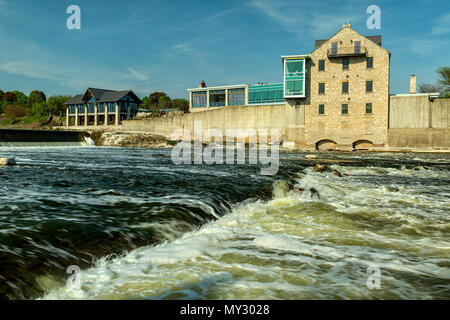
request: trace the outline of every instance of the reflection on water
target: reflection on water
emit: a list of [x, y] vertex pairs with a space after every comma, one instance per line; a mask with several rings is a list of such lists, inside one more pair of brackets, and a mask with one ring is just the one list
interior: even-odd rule
[[[450, 240], [450, 187], [450, 155], [323, 153], [320, 160], [304, 160], [304, 153], [283, 153], [280, 172], [275, 177], [259, 176], [257, 166], [174, 166], [170, 160], [170, 151], [111, 148], [73, 148], [21, 149], [0, 149], [2, 155], [15, 156], [20, 166], [0, 169], [0, 295], [5, 298], [90, 299], [373, 299], [450, 298]], [[66, 288], [66, 267], [77, 264], [82, 268], [80, 288]], [[368, 268], [375, 264], [381, 269], [381, 289], [372, 291], [367, 288]], [[289, 180], [296, 188], [273, 199], [270, 188], [275, 180]], [[317, 162], [326, 163], [342, 173], [343, 177], [317, 173], [311, 167]], [[311, 196], [311, 187], [318, 191], [320, 198]]]

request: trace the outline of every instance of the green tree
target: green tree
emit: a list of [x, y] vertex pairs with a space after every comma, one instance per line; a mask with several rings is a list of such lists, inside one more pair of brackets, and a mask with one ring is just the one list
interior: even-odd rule
[[167, 98], [169, 98], [169, 97], [166, 93], [162, 92], [154, 92], [149, 95], [149, 97], [150, 105], [148, 105], [152, 108], [158, 108], [159, 106], [159, 102], [161, 97], [163, 96]]
[[21, 105], [26, 106], [28, 105], [28, 97], [23, 93], [19, 91], [13, 91], [16, 97], [16, 102]]
[[442, 67], [439, 67], [436, 71], [438, 74], [439, 75], [438, 84], [442, 86], [446, 92], [450, 90], [450, 67], [446, 66]]
[[172, 100], [172, 104], [173, 108], [178, 109], [178, 110], [186, 113], [189, 112], [189, 104], [188, 100], [179, 98]]
[[69, 96], [63, 96], [59, 95], [57, 96], [53, 96], [48, 99], [46, 104], [44, 110], [40, 111], [41, 114], [52, 115], [58, 115], [60, 118], [67, 107], [63, 104], [67, 101], [72, 98]]
[[142, 100], [142, 105], [141, 103], [140, 108], [145, 109], [149, 109], [150, 105], [150, 101], [149, 97], [145, 96]]
[[2, 96], [3, 98], [4, 93], [1, 89], [0, 92], [0, 101], [2, 101]]
[[170, 98], [166, 96], [160, 96], [159, 100], [158, 101], [158, 105], [159, 109], [167, 109], [171, 107], [172, 106], [172, 102]]
[[31, 106], [31, 113], [38, 113], [41, 108], [45, 106], [44, 105], [46, 101], [46, 96], [44, 92], [36, 90], [30, 92], [28, 99], [29, 102]]
[[421, 93], [432, 93], [441, 92], [442, 88], [435, 84], [423, 83], [418, 86], [418, 92]]

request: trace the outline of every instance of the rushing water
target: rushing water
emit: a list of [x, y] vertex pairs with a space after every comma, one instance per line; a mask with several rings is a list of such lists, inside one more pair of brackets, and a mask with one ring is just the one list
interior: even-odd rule
[[[0, 148], [0, 156], [14, 156], [19, 166], [0, 168], [0, 299], [38, 298], [51, 299], [382, 299], [450, 299], [450, 155], [434, 154], [322, 153], [319, 160], [304, 160], [304, 153], [282, 153], [280, 170], [277, 176], [260, 176], [258, 167], [249, 165], [175, 166], [170, 159], [170, 149], [77, 148]], [[274, 199], [270, 189], [275, 180], [287, 180], [308, 191], [293, 190], [284, 195], [279, 191]], [[68, 267], [75, 265], [82, 269], [80, 287], [66, 285]], [[366, 286], [371, 265], [380, 268], [380, 288], [371, 290]], [[331, 174], [316, 173], [312, 168], [315, 163], [325, 163], [344, 174], [340, 178]], [[310, 193], [309, 188], [317, 190], [321, 198]]]

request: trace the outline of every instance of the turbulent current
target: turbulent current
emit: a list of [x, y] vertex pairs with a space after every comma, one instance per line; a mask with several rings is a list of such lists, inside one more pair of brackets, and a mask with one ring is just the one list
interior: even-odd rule
[[[280, 153], [280, 170], [276, 176], [261, 176], [259, 167], [252, 165], [173, 165], [169, 150], [81, 147], [61, 148], [0, 148], [0, 157], [16, 157], [16, 167], [0, 167], [0, 299], [450, 299], [450, 155], [439, 154], [365, 153], [319, 153], [319, 159], [307, 160], [302, 152]], [[340, 172], [342, 177], [312, 170], [316, 163], [326, 164]], [[278, 193], [270, 188], [278, 180], [287, 181], [294, 188]], [[77, 285], [66, 282], [72, 275], [67, 272], [69, 266], [80, 267]], [[374, 273], [378, 276], [378, 286], [370, 286]]]

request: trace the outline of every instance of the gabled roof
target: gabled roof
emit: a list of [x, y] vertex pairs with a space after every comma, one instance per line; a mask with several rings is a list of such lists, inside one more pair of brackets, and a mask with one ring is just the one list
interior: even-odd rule
[[[385, 50], [390, 54], [390, 52], [382, 46], [382, 37], [381, 35], [369, 36], [365, 36], [356, 31], [349, 26], [349, 29], [363, 37], [373, 42], [381, 47]], [[335, 36], [343, 30], [346, 28], [344, 27], [338, 31], [329, 38], [328, 39], [316, 40], [315, 41], [315, 47], [313, 51], [310, 53], [312, 53], [315, 51], [325, 43]]]
[[74, 96], [66, 102], [63, 104], [66, 105], [76, 104], [80, 104], [84, 103], [82, 99], [82, 96], [83, 98], [84, 94], [79, 94]]
[[76, 104], [84, 104], [92, 94], [96, 101], [101, 103], [106, 102], [114, 102], [118, 101], [128, 94], [130, 94], [137, 103], [142, 103], [142, 101], [136, 96], [132, 90], [118, 91], [102, 89], [94, 88], [88, 88], [84, 94], [77, 95], [75, 96], [65, 103], [65, 105]]

